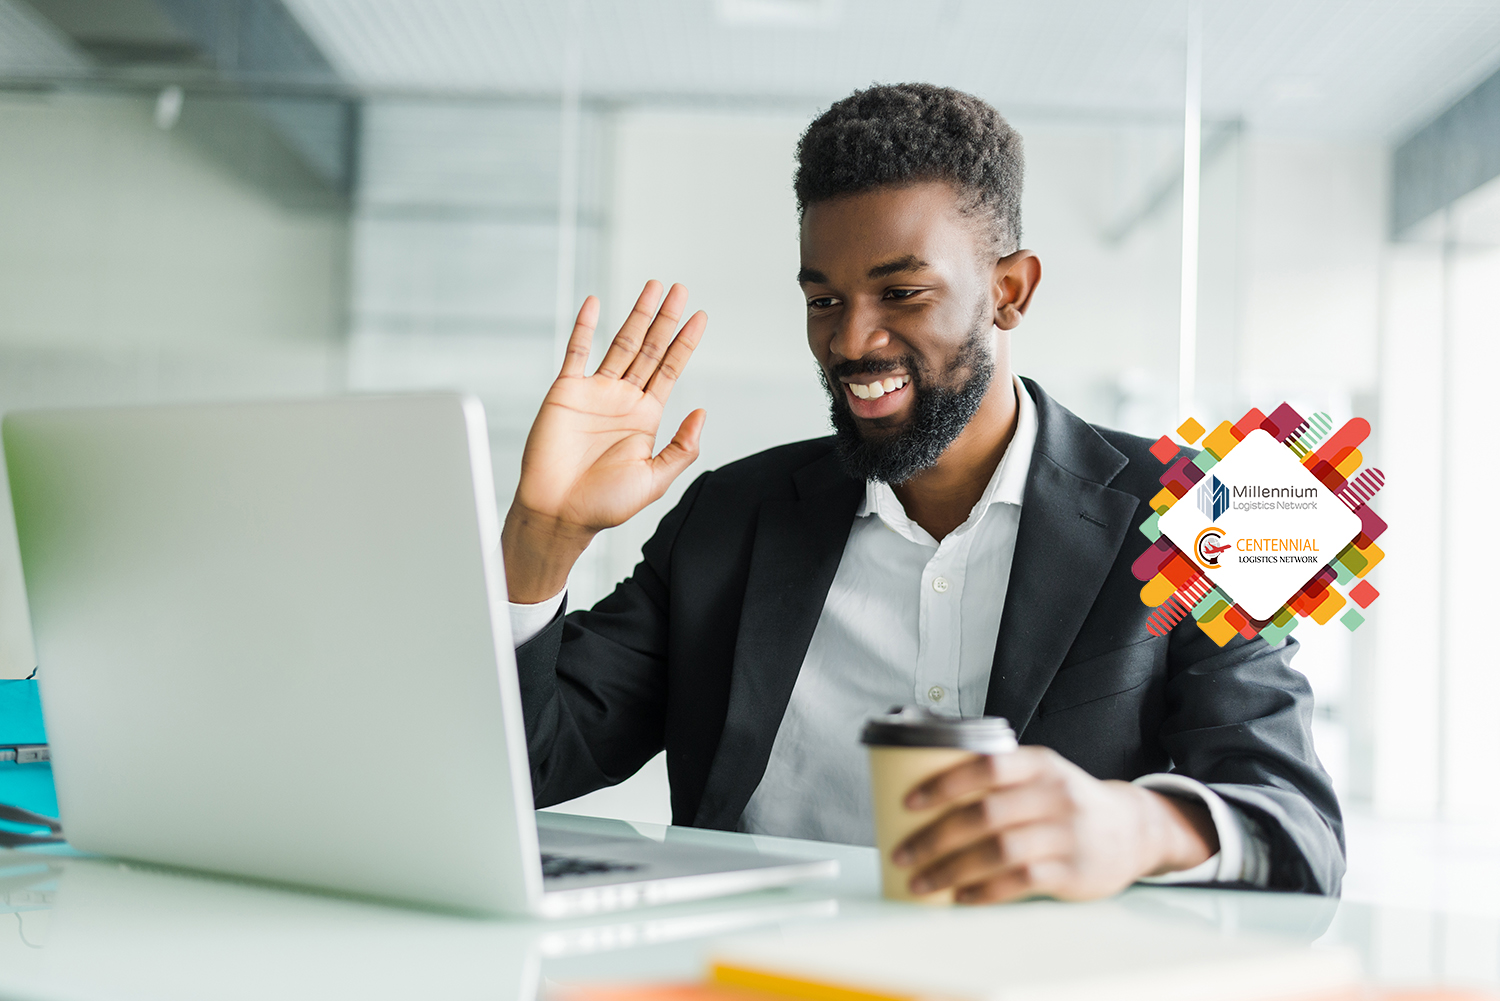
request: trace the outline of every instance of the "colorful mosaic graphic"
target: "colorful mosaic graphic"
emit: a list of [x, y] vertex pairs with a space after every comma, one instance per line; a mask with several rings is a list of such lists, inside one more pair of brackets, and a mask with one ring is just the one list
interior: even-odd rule
[[[1305, 419], [1285, 402], [1268, 416], [1254, 407], [1235, 423], [1225, 421], [1209, 432], [1191, 417], [1176, 430], [1184, 443], [1202, 448], [1195, 457], [1183, 452], [1184, 447], [1165, 435], [1149, 449], [1167, 468], [1160, 478], [1162, 489], [1150, 502], [1154, 511], [1140, 527], [1152, 544], [1133, 564], [1134, 576], [1143, 582], [1142, 601], [1154, 609], [1147, 618], [1148, 632], [1161, 637], [1190, 615], [1201, 630], [1222, 647], [1236, 635], [1278, 643], [1305, 618], [1324, 626], [1336, 617], [1351, 632], [1366, 621], [1362, 613], [1380, 594], [1366, 577], [1385, 555], [1375, 542], [1388, 527], [1368, 504], [1385, 482], [1380, 469], [1360, 469], [1363, 461], [1359, 448], [1371, 431], [1367, 421], [1356, 417], [1334, 431], [1330, 416], [1319, 412]], [[1360, 519], [1361, 531], [1338, 555], [1309, 579], [1270, 619], [1255, 620], [1201, 572], [1195, 562], [1160, 532], [1157, 520], [1199, 483], [1247, 434], [1258, 428], [1268, 432]], [[1214, 477], [1198, 501], [1218, 506], [1221, 486]]]

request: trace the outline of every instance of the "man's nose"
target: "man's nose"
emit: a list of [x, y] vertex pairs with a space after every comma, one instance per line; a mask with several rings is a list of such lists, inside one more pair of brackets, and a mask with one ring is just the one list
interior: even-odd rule
[[890, 342], [889, 332], [884, 328], [880, 311], [872, 306], [852, 302], [847, 304], [830, 345], [831, 354], [846, 360], [857, 360], [883, 348]]

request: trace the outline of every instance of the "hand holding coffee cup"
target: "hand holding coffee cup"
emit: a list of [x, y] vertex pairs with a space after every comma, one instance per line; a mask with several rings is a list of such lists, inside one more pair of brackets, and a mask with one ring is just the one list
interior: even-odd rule
[[887, 898], [935, 903], [984, 903], [1046, 896], [1069, 900], [1095, 899], [1117, 893], [1140, 877], [1196, 867], [1219, 850], [1217, 830], [1206, 806], [1196, 798], [1165, 794], [1128, 781], [1098, 779], [1047, 746], [1019, 746], [1004, 719], [961, 720], [912, 709], [869, 720], [862, 739], [870, 748], [876, 835], [882, 861], [883, 892]]
[[914, 869], [894, 864], [892, 854], [907, 838], [956, 804], [945, 803], [926, 809], [908, 809], [906, 797], [924, 781], [975, 755], [1005, 753], [1016, 749], [1015, 735], [1005, 719], [994, 717], [966, 719], [940, 716], [918, 708], [907, 708], [868, 720], [860, 739], [869, 748], [876, 841], [881, 860], [882, 892], [887, 899], [949, 905], [955, 901], [953, 886], [922, 894], [913, 893], [909, 885]]

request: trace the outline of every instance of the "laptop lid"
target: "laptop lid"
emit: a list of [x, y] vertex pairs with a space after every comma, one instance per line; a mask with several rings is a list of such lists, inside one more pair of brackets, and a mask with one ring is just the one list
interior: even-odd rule
[[478, 400], [437, 394], [295, 402], [22, 412], [4, 418], [3, 434], [64, 831], [79, 850], [486, 912], [532, 910], [541, 898], [541, 878], [521, 706], [508, 621], [486, 421]]

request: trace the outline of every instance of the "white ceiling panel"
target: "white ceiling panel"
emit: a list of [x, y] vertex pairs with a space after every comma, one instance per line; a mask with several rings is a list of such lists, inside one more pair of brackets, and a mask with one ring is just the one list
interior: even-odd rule
[[[336, 0], [287, 0], [288, 5], [348, 80], [373, 90], [554, 95], [562, 88], [571, 43], [585, 96], [631, 100], [689, 98], [827, 101], [872, 81], [927, 80], [970, 90], [1013, 112], [1169, 116], [1180, 109], [1186, 0], [1055, 0], [1043, 4], [1008, 0]], [[1205, 108], [1215, 117], [1240, 117], [1265, 130], [1394, 138], [1427, 120], [1500, 64], [1500, 1], [1481, 0], [1205, 0]]]

